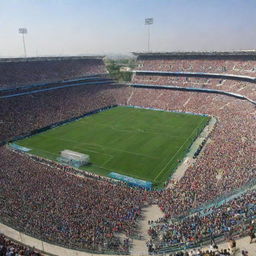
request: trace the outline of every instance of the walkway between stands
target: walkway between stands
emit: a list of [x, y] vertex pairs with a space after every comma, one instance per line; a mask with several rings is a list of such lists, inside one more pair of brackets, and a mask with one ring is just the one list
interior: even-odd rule
[[158, 206], [159, 205], [152, 205], [145, 208], [142, 211], [143, 220], [140, 222], [139, 226], [140, 228], [141, 240], [133, 240], [133, 247], [131, 251], [131, 255], [148, 255], [148, 250], [146, 244], [146, 240], [147, 242], [150, 238], [150, 236], [148, 234], [148, 227], [149, 229], [148, 221], [152, 220], [155, 221], [164, 216], [163, 212], [161, 210]]

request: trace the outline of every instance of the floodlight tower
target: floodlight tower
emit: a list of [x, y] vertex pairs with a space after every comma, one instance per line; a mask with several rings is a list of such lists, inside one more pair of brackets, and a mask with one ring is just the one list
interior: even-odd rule
[[27, 28], [19, 28], [19, 33], [22, 34], [23, 43], [24, 53], [25, 59], [27, 56], [26, 51], [25, 40], [25, 36], [24, 35], [28, 33]]
[[152, 25], [154, 21], [153, 18], [146, 18], [145, 21], [145, 25], [149, 26], [148, 27], [148, 52], [150, 52], [150, 25]]

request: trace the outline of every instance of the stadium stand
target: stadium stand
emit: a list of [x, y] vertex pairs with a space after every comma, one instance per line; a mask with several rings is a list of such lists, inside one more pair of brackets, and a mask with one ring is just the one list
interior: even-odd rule
[[[130, 105], [139, 105], [147, 107], [163, 108], [169, 110], [175, 109], [184, 112], [190, 112], [206, 114], [206, 113], [217, 117], [219, 122], [216, 128], [211, 135], [211, 141], [216, 141], [219, 143], [208, 143], [204, 153], [196, 163], [187, 173], [178, 185], [181, 189], [185, 187], [185, 191], [194, 189], [193, 193], [202, 193], [196, 197], [197, 205], [217, 195], [220, 195], [247, 182], [255, 176], [255, 169], [251, 168], [255, 165], [255, 134], [252, 132], [255, 128], [255, 108], [252, 104], [224, 96], [203, 94], [191, 92], [171, 92], [167, 90], [158, 95], [158, 100], [155, 94], [158, 90], [150, 89], [140, 89], [136, 88], [130, 101]], [[176, 196], [168, 194], [168, 189], [163, 193], [168, 195], [167, 200], [160, 204], [162, 208], [168, 215], [184, 213], [185, 209], [182, 206], [181, 201], [185, 201], [186, 198], [180, 198], [178, 193], [176, 200]], [[223, 170], [223, 176], [217, 186], [216, 181], [217, 170]], [[198, 185], [207, 183], [208, 187]], [[195, 175], [198, 173], [203, 174], [198, 177]], [[178, 191], [176, 186], [172, 192]], [[206, 195], [206, 188], [210, 192]], [[185, 204], [189, 209], [191, 205]], [[187, 200], [191, 200], [190, 194]], [[242, 131], [239, 127], [244, 127]], [[233, 174], [237, 178], [232, 178]], [[174, 208], [174, 203], [178, 205]], [[212, 187], [210, 181], [212, 178]], [[180, 191], [181, 194], [186, 193]], [[205, 171], [204, 176], [202, 171]]]
[[[215, 116], [218, 120], [217, 126], [210, 136], [207, 146], [194, 165], [189, 168], [182, 179], [172, 187], [159, 194], [158, 204], [165, 213], [165, 217], [160, 224], [150, 229], [150, 232], [155, 239], [152, 245], [155, 250], [160, 250], [173, 244], [191, 244], [201, 242], [207, 237], [222, 235], [228, 231], [235, 232], [238, 226], [242, 232], [245, 227], [240, 219], [243, 218], [244, 223], [255, 217], [255, 209], [251, 206], [254, 202], [254, 195], [246, 197], [248, 204], [237, 204], [237, 209], [230, 210], [232, 215], [236, 210], [237, 215], [219, 217], [222, 209], [227, 209], [227, 205], [219, 209], [213, 208], [211, 217], [216, 221], [215, 225], [210, 217], [202, 215], [192, 217], [168, 226], [169, 221], [179, 217], [189, 215], [190, 210], [212, 200], [225, 195], [251, 182], [254, 184], [256, 171], [255, 144], [256, 138], [254, 132], [256, 125], [256, 111], [254, 105], [240, 100], [224, 96], [204, 93], [161, 90], [146, 88], [136, 88], [129, 100], [129, 104], [185, 112], [203, 113]], [[154, 85], [173, 85], [184, 87], [217, 89], [233, 92], [240, 92], [249, 97], [256, 99], [255, 83], [239, 82], [232, 80], [221, 81], [211, 78], [204, 78], [153, 76], [135, 74], [132, 82]], [[170, 60], [165, 54], [152, 57], [151, 54], [139, 55], [139, 69], [163, 70], [173, 64], [174, 60]], [[192, 71], [211, 71], [207, 65], [214, 67], [214, 72], [219, 71], [215, 68], [220, 65], [220, 61], [216, 63], [202, 59], [202, 70], [193, 69], [195, 63], [200, 63], [200, 59], [194, 62], [187, 60], [191, 67]], [[175, 65], [179, 65], [179, 72], [188, 71], [185, 60], [180, 62], [178, 58]], [[252, 63], [240, 65], [247, 68]], [[212, 224], [211, 229], [207, 224], [207, 220]], [[234, 202], [242, 202], [241, 198]], [[246, 211], [246, 219], [244, 214]]]
[[146, 54], [136, 53], [138, 56], [138, 66], [135, 72], [133, 83], [138, 84], [144, 83], [149, 84], [169, 85], [189, 87], [227, 90], [234, 93], [241, 93], [246, 96], [255, 100], [256, 91], [255, 84], [255, 73], [256, 69], [255, 52], [236, 52], [232, 53], [210, 53], [205, 55], [200, 53], [152, 53]]
[[192, 245], [202, 241], [206, 238], [209, 240], [223, 238], [224, 234], [228, 237], [231, 233], [233, 236], [238, 234], [249, 235], [251, 226], [256, 214], [255, 199], [256, 201], [256, 190], [252, 191], [249, 191], [241, 196], [225, 203], [218, 207], [213, 206], [208, 209], [175, 221], [171, 223], [167, 223], [161, 220], [159, 224], [151, 227], [149, 233], [152, 239], [151, 246], [157, 250], [157, 248], [180, 246]]
[[18, 135], [22, 135], [26, 134], [30, 131], [35, 130], [62, 121], [79, 116], [87, 112], [117, 103], [114, 96], [116, 90], [121, 90], [120, 85], [106, 85], [102, 84], [98, 85], [96, 84], [91, 86], [89, 85], [63, 88], [58, 90], [46, 91], [24, 95], [16, 97], [1, 98], [0, 128], [1, 130], [0, 141], [6, 140]]
[[0, 255], [3, 256], [17, 255], [20, 256], [41, 256], [42, 254], [33, 249], [17, 243], [13, 241], [1, 234], [0, 235]]
[[144, 53], [133, 53], [137, 56], [138, 70], [155, 71], [186, 72], [211, 73], [220, 74], [231, 74], [241, 76], [250, 76], [254, 77], [256, 71], [255, 67], [256, 53], [255, 51], [239, 51], [235, 52], [188, 52]]
[[[138, 189], [130, 188], [123, 184], [115, 183], [100, 177], [78, 177], [74, 169], [51, 163], [11, 150], [5, 146], [0, 147], [0, 171], [1, 201], [0, 216], [2, 222], [37, 238], [72, 248], [86, 249], [91, 251], [128, 253], [131, 245], [130, 240], [118, 238], [117, 233], [124, 232], [129, 238], [137, 233], [137, 221], [141, 215], [141, 210], [146, 204], [157, 203], [165, 214], [164, 218], [150, 225], [149, 233], [152, 238], [148, 243], [150, 252], [167, 252], [194, 245], [205, 241], [209, 243], [212, 237], [222, 237], [228, 234], [245, 234], [255, 215], [255, 205], [256, 149], [256, 112], [255, 105], [248, 101], [215, 93], [199, 92], [151, 88], [142, 88], [105, 82], [106, 84], [91, 84], [40, 91], [25, 90], [28, 94], [9, 97], [14, 92], [9, 92], [0, 99], [0, 141], [4, 144], [18, 136], [27, 135], [36, 130], [45, 127], [80, 116], [88, 112], [113, 105], [128, 105], [213, 115], [218, 120], [217, 125], [208, 138], [203, 151], [181, 179], [165, 190], [148, 192]], [[187, 53], [175, 55], [166, 53], [157, 55], [147, 54], [138, 54], [138, 69], [180, 72], [210, 72], [252, 76], [256, 54], [239, 53], [211, 54], [204, 53], [195, 55]], [[255, 83], [228, 79], [193, 77], [170, 77], [153, 76], [134, 74], [132, 84], [171, 85], [183, 87], [216, 89], [240, 94], [256, 100]], [[20, 85], [18, 74], [11, 84]], [[33, 75], [25, 81], [38, 83]], [[227, 202], [219, 203], [236, 194], [236, 196]], [[61, 71], [56, 77], [60, 78], [65, 77]], [[45, 80], [50, 81], [54, 75], [49, 75]], [[43, 88], [51, 88], [50, 84]], [[80, 74], [79, 67], [76, 74]], [[10, 87], [5, 83], [5, 88]], [[213, 204], [217, 200], [219, 204]]]
[[134, 84], [149, 84], [166, 85], [177, 86], [187, 88], [197, 88], [206, 89], [219, 90], [228, 91], [234, 93], [241, 94], [255, 101], [256, 89], [256, 83], [243, 82], [232, 80], [215, 79], [209, 78], [199, 78], [185, 77], [187, 78], [175, 77], [143, 76], [139, 75], [141, 76], [136, 76], [136, 80]]
[[0, 148], [1, 162], [1, 220], [5, 223], [17, 229], [46, 241], [63, 245], [70, 248], [89, 249], [97, 251], [107, 251], [128, 252], [129, 246], [129, 241], [125, 240], [121, 242], [113, 233], [125, 231], [130, 235], [135, 231], [136, 225], [136, 220], [144, 203], [145, 196], [143, 190], [136, 190], [123, 185], [113, 184], [103, 179], [99, 179], [81, 178], [73, 174], [66, 168], [61, 165], [50, 166], [28, 156], [11, 151], [5, 148]]
[[89, 76], [103, 74], [107, 73], [103, 60], [103, 56], [83, 56], [79, 57], [51, 57], [29, 58], [20, 58], [0, 59], [0, 89], [13, 88], [17, 87], [33, 85], [37, 84], [40, 85], [50, 83], [82, 78]]

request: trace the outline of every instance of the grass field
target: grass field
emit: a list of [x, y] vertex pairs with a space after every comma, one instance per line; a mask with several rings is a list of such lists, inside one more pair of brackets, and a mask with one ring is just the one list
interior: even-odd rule
[[32, 149], [30, 153], [54, 160], [60, 155], [59, 152], [65, 149], [76, 151], [90, 155], [92, 165], [85, 167], [81, 167], [89, 171], [105, 176], [112, 171], [118, 173], [153, 182], [154, 186], [161, 187], [168, 177], [173, 173], [177, 166], [179, 161], [184, 157], [191, 144], [208, 122], [209, 118], [203, 116], [143, 109], [124, 107], [118, 107], [95, 114], [62, 126], [57, 127], [47, 131], [16, 142], [16, 144]]

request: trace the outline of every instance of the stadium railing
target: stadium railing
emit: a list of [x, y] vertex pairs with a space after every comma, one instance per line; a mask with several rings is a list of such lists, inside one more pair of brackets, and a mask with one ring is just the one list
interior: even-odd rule
[[[9, 221], [5, 221], [1, 216], [0, 220], [0, 224], [1, 223], [13, 229], [20, 234], [17, 237], [21, 238], [24, 235], [29, 236], [38, 240], [42, 243], [47, 243], [51, 245], [62, 247], [62, 248], [74, 250], [80, 252], [84, 252], [92, 254], [121, 255], [128, 255], [129, 253], [127, 252], [114, 250], [103, 248], [97, 250], [96, 248], [94, 249], [83, 249], [78, 247], [71, 244], [68, 245], [56, 242], [54, 242], [51, 240], [46, 239], [46, 238], [34, 233], [30, 232], [29, 233], [23, 230], [24, 229], [16, 224], [18, 223], [13, 223]], [[43, 252], [47, 253], [47, 255], [51, 254], [50, 252], [44, 251]], [[30, 247], [33, 247], [28, 244], [23, 244], [27, 246]], [[22, 241], [18, 241], [16, 242], [22, 243]], [[53, 236], [54, 238], [54, 233]]]
[[229, 231], [224, 232], [221, 234], [215, 236], [211, 235], [209, 235], [197, 242], [177, 243], [178, 244], [168, 245], [168, 243], [157, 244], [162, 246], [162, 249], [157, 250], [155, 254], [161, 254], [172, 253], [174, 252], [187, 250], [195, 248], [200, 248], [204, 246], [206, 246], [210, 244], [213, 238], [214, 238], [214, 240], [217, 244], [223, 242], [227, 239], [231, 237], [229, 236], [232, 235], [232, 238], [240, 238], [244, 237], [248, 235], [248, 227], [251, 223], [252, 220], [256, 219], [256, 215], [254, 217], [245, 221], [241, 222], [233, 227], [234, 233], [233, 231], [231, 235]]
[[256, 105], [256, 101], [253, 100], [247, 97], [240, 94], [230, 92], [219, 90], [207, 89], [199, 88], [187, 87], [183, 87], [168, 85], [163, 85], [145, 84], [129, 84], [129, 86], [137, 88], [156, 89], [172, 90], [185, 91], [198, 92], [203, 93], [207, 93], [220, 94], [228, 96], [237, 98], [242, 100], [246, 100], [250, 102], [251, 103]]
[[178, 72], [158, 71], [138, 70], [134, 70], [133, 73], [137, 75], [156, 76], [171, 76], [190, 77], [196, 77], [213, 78], [228, 79], [232, 80], [245, 81], [249, 82], [254, 83], [256, 82], [256, 78], [254, 77], [242, 75], [224, 74], [213, 73], [193, 72]]

